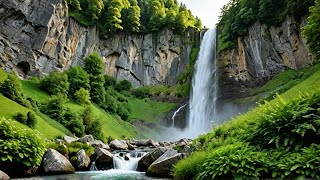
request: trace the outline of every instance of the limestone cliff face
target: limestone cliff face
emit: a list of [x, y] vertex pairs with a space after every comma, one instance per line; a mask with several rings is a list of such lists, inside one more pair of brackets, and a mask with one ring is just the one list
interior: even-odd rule
[[27, 76], [46, 74], [54, 70], [64, 71], [72, 66], [79, 65], [83, 65], [83, 59], [90, 53], [95, 51], [99, 53], [103, 59], [105, 66], [105, 73], [113, 76], [120, 80], [126, 79], [132, 82], [134, 86], [164, 84], [173, 84], [177, 82], [177, 77], [180, 73], [185, 71], [186, 64], [188, 63], [192, 42], [198, 36], [197, 33], [190, 31], [182, 37], [175, 34], [170, 30], [165, 29], [156, 35], [150, 34], [137, 34], [131, 35], [123, 33], [119, 33], [108, 39], [104, 39], [99, 38], [99, 33], [96, 27], [84, 27], [79, 24], [69, 16], [67, 7], [63, 0], [0, 0], [0, 66], [7, 71], [17, 71], [22, 77]]
[[268, 27], [257, 22], [253, 26], [249, 28], [248, 35], [243, 38], [239, 38], [238, 40], [236, 49], [228, 50], [220, 53], [219, 57], [221, 84], [221, 98], [226, 99], [234, 97], [239, 97], [239, 93], [245, 92], [247, 88], [253, 87], [262, 84], [277, 74], [288, 68], [295, 69], [300, 69], [312, 64], [313, 60], [312, 55], [308, 50], [306, 42], [301, 35], [301, 28], [307, 23], [303, 17], [299, 23], [292, 17], [288, 17], [279, 27]]

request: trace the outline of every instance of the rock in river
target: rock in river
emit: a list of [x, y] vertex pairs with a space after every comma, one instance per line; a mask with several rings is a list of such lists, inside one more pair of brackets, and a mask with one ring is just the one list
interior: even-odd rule
[[150, 152], [141, 158], [138, 163], [138, 170], [141, 171], [145, 172], [154, 161], [155, 161], [161, 156], [169, 149], [165, 148], [161, 147], [163, 148], [158, 148]]
[[71, 174], [75, 172], [75, 170], [74, 168], [66, 157], [62, 155], [57, 151], [53, 149], [48, 149], [45, 155], [44, 155], [42, 163], [45, 174]]

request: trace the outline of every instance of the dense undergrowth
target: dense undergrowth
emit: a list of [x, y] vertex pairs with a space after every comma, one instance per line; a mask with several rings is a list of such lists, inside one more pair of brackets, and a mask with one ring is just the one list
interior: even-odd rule
[[[244, 114], [239, 116], [225, 124], [217, 127], [211, 132], [196, 139], [193, 144], [196, 151], [189, 157], [181, 161], [176, 165], [174, 174], [177, 179], [188, 179], [192, 178], [201, 179], [226, 178], [240, 178], [244, 179], [257, 178], [295, 178], [299, 177], [310, 178], [319, 178], [320, 174], [320, 165], [319, 161], [320, 147], [319, 143], [320, 125], [320, 71], [316, 64], [312, 73], [306, 78], [300, 77], [296, 85], [282, 94], [272, 101], [264, 103]], [[269, 87], [278, 81], [269, 81]], [[303, 70], [299, 72], [308, 74], [308, 71]]]

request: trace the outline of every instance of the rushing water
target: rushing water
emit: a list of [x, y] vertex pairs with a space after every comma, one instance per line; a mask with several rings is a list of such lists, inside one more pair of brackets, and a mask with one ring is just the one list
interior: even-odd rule
[[217, 94], [218, 88], [217, 63], [216, 40], [216, 29], [209, 29], [204, 35], [201, 45], [196, 64], [195, 71], [192, 82], [192, 90], [190, 98], [189, 114], [188, 121], [188, 131], [191, 137], [195, 137], [201, 134], [206, 132], [211, 129], [211, 123], [214, 119], [214, 116], [216, 108]]
[[174, 129], [175, 125], [175, 118], [178, 112], [179, 114], [180, 110], [184, 108], [187, 104], [184, 104], [184, 105], [177, 109], [174, 113], [171, 119], [172, 119], [172, 126]]
[[126, 153], [120, 152], [114, 155], [113, 162], [114, 169], [122, 170], [127, 171], [136, 171], [137, 169], [138, 163], [141, 158], [146, 154], [145, 152], [133, 151], [129, 153]]

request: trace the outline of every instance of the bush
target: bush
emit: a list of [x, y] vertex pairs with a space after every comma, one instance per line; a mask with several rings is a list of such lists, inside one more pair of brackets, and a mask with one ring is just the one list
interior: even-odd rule
[[88, 90], [90, 90], [90, 83], [89, 76], [85, 70], [81, 67], [77, 66], [73, 67], [71, 67], [66, 73], [68, 77], [68, 81], [70, 84], [69, 93], [70, 95], [74, 95], [76, 92], [82, 88]]
[[105, 89], [109, 89], [107, 88], [111, 87], [115, 88], [116, 83], [116, 79], [115, 78], [111, 76], [106, 75], [104, 76], [105, 82], [104, 86], [105, 84]]
[[[21, 169], [26, 170], [32, 167], [35, 167], [40, 165], [43, 155], [45, 151], [45, 142], [40, 136], [39, 132], [31, 130], [23, 129], [19, 128], [15, 123], [5, 119], [1, 117], [0, 122], [0, 157], [1, 161], [0, 166], [1, 169], [6, 171], [8, 168], [8, 171], [20, 171]], [[16, 166], [21, 168], [18, 169], [10, 169], [10, 165]]]
[[116, 85], [115, 90], [120, 91], [118, 92], [123, 91], [129, 91], [131, 89], [132, 85], [130, 81], [126, 80], [123, 80], [121, 81]]
[[69, 109], [67, 108], [64, 115], [64, 121], [61, 123], [73, 133], [77, 136], [80, 137], [84, 135], [85, 128], [82, 120], [78, 115], [74, 113]]
[[27, 114], [27, 117], [26, 122], [27, 126], [32, 127], [30, 128], [35, 128], [35, 126], [37, 122], [37, 120], [35, 114], [33, 112], [29, 111]]
[[118, 103], [116, 99], [112, 96], [110, 94], [106, 94], [105, 97], [105, 103], [103, 107], [105, 111], [106, 110], [108, 112], [112, 113], [116, 113], [118, 108]]
[[15, 117], [15, 119], [21, 123], [26, 124], [27, 118], [28, 117], [24, 114], [20, 112], [19, 111]]
[[68, 151], [67, 147], [66, 146], [62, 144], [59, 144], [52, 142], [48, 143], [47, 142], [46, 148], [50, 149], [49, 148], [57, 150], [58, 152], [65, 156], [67, 156], [69, 154]]
[[148, 92], [148, 89], [144, 88], [138, 88], [133, 90], [132, 91], [132, 95], [139, 99], [149, 98], [148, 97], [150, 96], [149, 90]]
[[52, 96], [51, 98], [46, 105], [43, 111], [44, 111], [45, 115], [46, 114], [51, 118], [63, 124], [64, 119], [64, 115], [66, 111], [67, 107], [66, 109], [65, 105], [64, 105], [66, 101], [65, 97], [61, 95], [56, 95], [58, 96]]
[[118, 106], [117, 110], [117, 114], [122, 118], [120, 119], [127, 121], [129, 119], [130, 115], [130, 114], [127, 109], [126, 110], [123, 106], [119, 105], [121, 106]]
[[105, 102], [105, 91], [103, 77], [101, 74], [101, 76], [91, 77], [91, 89], [90, 94], [92, 101], [96, 103], [100, 106]]
[[74, 93], [74, 97], [76, 102], [81, 105], [85, 105], [90, 104], [90, 95], [89, 91], [83, 88], [80, 88], [79, 90]]
[[76, 153], [82, 149], [84, 150], [89, 157], [94, 153], [95, 148], [94, 148], [88, 144], [79, 142], [71, 142], [73, 143], [66, 144], [69, 154], [69, 157], [71, 157], [75, 155], [76, 155]]
[[103, 139], [102, 128], [102, 124], [94, 116], [92, 107], [87, 106], [81, 115], [83, 122], [83, 123], [85, 127], [85, 133], [88, 134], [92, 134], [95, 139], [99, 139], [101, 140]]
[[0, 93], [1, 93], [6, 97], [10, 99], [19, 103], [19, 104], [24, 101], [23, 100], [21, 93], [22, 89], [22, 85], [20, 81], [16, 76], [12, 74], [8, 74], [7, 78], [0, 86]]
[[51, 72], [51, 73], [43, 78], [40, 82], [40, 88], [44, 90], [50, 94], [51, 95], [55, 95], [60, 94], [67, 95], [68, 93], [70, 84], [69, 84], [68, 80], [68, 76], [64, 73], [55, 72]]

